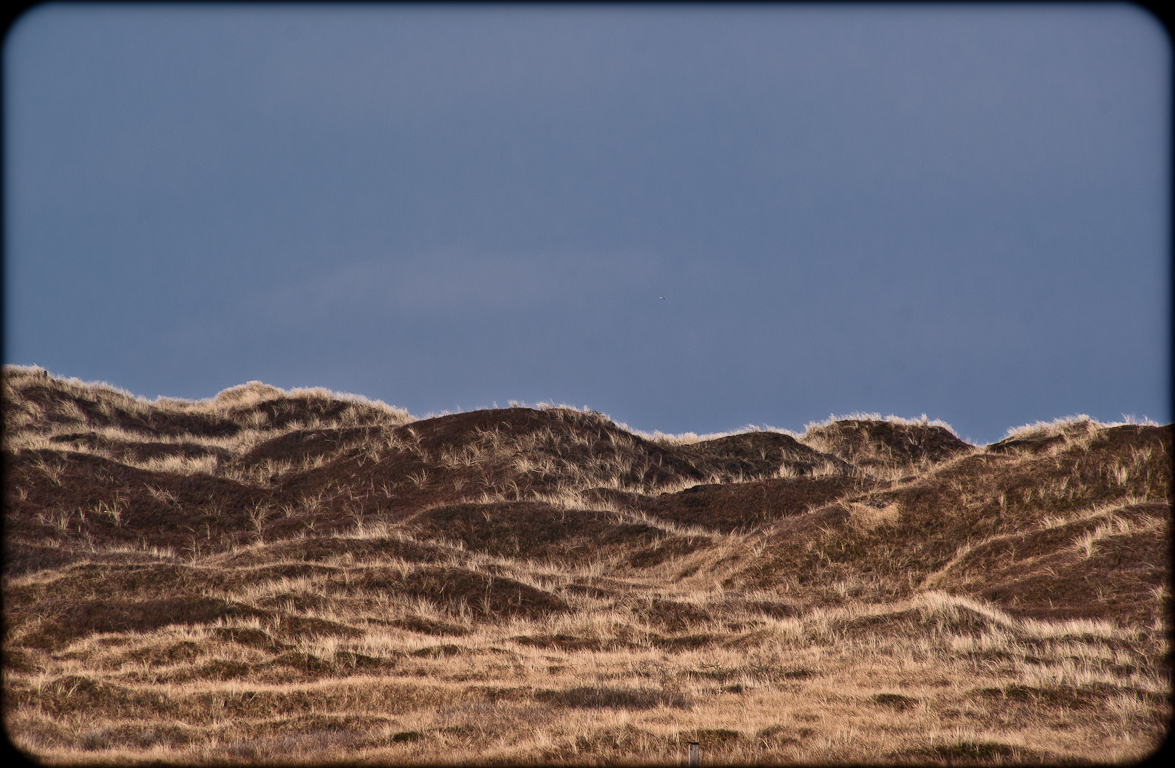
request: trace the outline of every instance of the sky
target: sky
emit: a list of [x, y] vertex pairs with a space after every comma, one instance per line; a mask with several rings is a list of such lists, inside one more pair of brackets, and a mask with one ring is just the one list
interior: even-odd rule
[[756, 426], [802, 431], [806, 424], [856, 412], [943, 420], [976, 445], [997, 441], [1012, 427], [1079, 414], [1110, 422], [1130, 417], [1171, 423], [1171, 42], [1162, 25], [1130, 5], [559, 6], [51, 4], [33, 7], [8, 30], [3, 49], [3, 363], [46, 367], [53, 375], [108, 383], [138, 395], [200, 399], [253, 379], [284, 388], [320, 386], [379, 399], [419, 416], [520, 403], [586, 406], [642, 431], [714, 433]]

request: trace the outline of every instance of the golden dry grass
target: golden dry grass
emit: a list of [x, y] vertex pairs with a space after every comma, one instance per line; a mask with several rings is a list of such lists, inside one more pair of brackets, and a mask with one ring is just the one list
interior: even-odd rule
[[1018, 429], [992, 447], [967, 446], [941, 423], [857, 415], [810, 426], [802, 436], [769, 429], [700, 437], [638, 434], [596, 412], [546, 404], [416, 419], [384, 404], [320, 390], [280, 390], [254, 382], [203, 401], [143, 400], [115, 388], [47, 377], [38, 369], [7, 367], [2, 387], [5, 425], [4, 724], [15, 747], [45, 764], [238, 763], [685, 764], [688, 741], [700, 741], [703, 764], [1132, 762], [1150, 755], [1167, 737], [1171, 713], [1169, 583], [1171, 428], [1154, 425], [1103, 425], [1081, 418]]

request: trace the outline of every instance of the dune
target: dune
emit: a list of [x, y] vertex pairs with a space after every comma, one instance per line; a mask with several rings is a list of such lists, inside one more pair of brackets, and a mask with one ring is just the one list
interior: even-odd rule
[[861, 414], [811, 425], [800, 435], [763, 430], [708, 437], [639, 434], [597, 412], [560, 406], [496, 408], [418, 419], [385, 403], [319, 389], [284, 390], [251, 381], [206, 400], [144, 399], [107, 385], [50, 377], [37, 368], [4, 367], [3, 720], [12, 745], [47, 764], [224, 763], [683, 763], [694, 741], [704, 763], [909, 763], [1134, 762], [1154, 753], [1168, 736], [1172, 700], [1169, 634], [1172, 425], [1099, 423], [1083, 417], [1020, 427], [992, 446], [969, 445], [942, 423]]

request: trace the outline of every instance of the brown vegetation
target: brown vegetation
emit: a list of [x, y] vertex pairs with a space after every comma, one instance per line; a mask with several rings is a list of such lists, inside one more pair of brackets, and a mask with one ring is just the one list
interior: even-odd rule
[[940, 423], [858, 416], [810, 426], [802, 436], [760, 430], [707, 438], [638, 434], [596, 412], [549, 406], [485, 410], [417, 420], [385, 404], [319, 390], [284, 391], [253, 382], [205, 401], [143, 400], [109, 387], [47, 377], [39, 368], [4, 369], [4, 726], [16, 747], [46, 763], [247, 762], [290, 763], [684, 763], [688, 741], [700, 741], [703, 763], [967, 763], [1133, 761], [1150, 754], [1166, 737], [1171, 710], [1170, 587], [1171, 426], [1098, 424], [1082, 417], [1018, 429], [990, 447], [969, 446]]

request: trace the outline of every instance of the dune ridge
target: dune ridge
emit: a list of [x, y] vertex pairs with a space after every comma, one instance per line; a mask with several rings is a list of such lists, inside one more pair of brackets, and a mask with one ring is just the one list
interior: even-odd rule
[[4, 463], [4, 723], [14, 746], [48, 763], [234, 762], [305, 763], [681, 763], [692, 740], [713, 763], [1134, 762], [1164, 742], [1171, 714], [1170, 591], [1171, 424], [1101, 424], [1081, 416], [1017, 429], [992, 446], [970, 446], [940, 422], [857, 415], [810, 425], [802, 435], [767, 429], [704, 437], [638, 433], [592, 410], [550, 405], [481, 410], [417, 419], [380, 401], [318, 389], [283, 390], [253, 381], [203, 401], [145, 400], [113, 387], [52, 377], [37, 367], [6, 366], [3, 373]]

